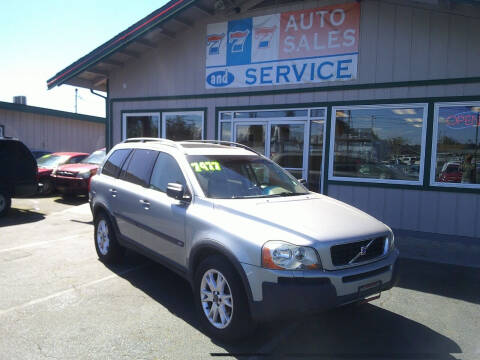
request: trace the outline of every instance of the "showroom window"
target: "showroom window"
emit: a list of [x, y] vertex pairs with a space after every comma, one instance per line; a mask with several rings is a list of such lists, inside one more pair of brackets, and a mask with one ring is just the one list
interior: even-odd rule
[[137, 137], [158, 137], [170, 139], [175, 141], [188, 140], [198, 140], [203, 139], [204, 119], [204, 111], [191, 111], [189, 112], [161, 112], [139, 113], [123, 113], [123, 122], [122, 139]]
[[431, 184], [439, 186], [462, 187], [467, 187], [480, 188], [480, 155], [479, 148], [480, 102], [470, 102], [468, 103], [439, 103], [435, 104], [434, 115], [434, 122], [432, 156]]
[[128, 138], [143, 137], [160, 137], [160, 113], [132, 113], [130, 114], [123, 114], [123, 131], [122, 138], [124, 139]]
[[427, 104], [396, 104], [392, 105], [357, 106], [351, 107], [332, 107], [332, 123], [330, 153], [329, 179], [365, 182], [416, 184], [422, 184], [425, 146], [427, 107]]
[[162, 112], [162, 125], [164, 137], [175, 141], [190, 140], [199, 140], [203, 139], [204, 119], [204, 111], [195, 111], [191, 112]]

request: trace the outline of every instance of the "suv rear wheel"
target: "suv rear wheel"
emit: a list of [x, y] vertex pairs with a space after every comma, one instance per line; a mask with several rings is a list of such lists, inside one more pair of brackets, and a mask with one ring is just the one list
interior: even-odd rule
[[118, 262], [123, 254], [124, 250], [117, 241], [115, 232], [111, 221], [105, 213], [101, 212], [95, 217], [94, 224], [95, 224], [94, 231], [95, 248], [98, 256], [101, 261], [105, 263], [113, 263]]
[[0, 217], [5, 216], [8, 212], [11, 206], [11, 198], [7, 192], [2, 190], [0, 190]]
[[208, 334], [218, 339], [226, 341], [234, 341], [246, 336], [253, 329], [254, 325], [250, 315], [246, 293], [240, 278], [233, 266], [222, 256], [214, 255], [207, 258], [201, 262], [196, 271], [194, 281], [194, 290], [195, 302], [202, 326]]

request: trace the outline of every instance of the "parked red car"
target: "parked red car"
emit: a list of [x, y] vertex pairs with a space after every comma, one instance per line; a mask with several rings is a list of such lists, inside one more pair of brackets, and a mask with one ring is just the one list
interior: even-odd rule
[[95, 175], [100, 165], [106, 157], [106, 149], [100, 149], [91, 154], [79, 163], [73, 164], [68, 164], [60, 166], [51, 174], [56, 190], [63, 194], [88, 195], [88, 187], [92, 176]]
[[460, 183], [462, 178], [462, 173], [460, 169], [460, 164], [458, 163], [452, 162], [448, 162], [443, 165], [443, 166], [441, 171], [439, 175], [439, 182], [441, 182]]
[[43, 185], [41, 188], [40, 193], [45, 195], [52, 193], [54, 189], [54, 185], [50, 176], [53, 171], [59, 166], [65, 164], [72, 164], [77, 163], [81, 161], [86, 158], [89, 154], [88, 153], [72, 152], [55, 152], [57, 153], [48, 154], [41, 157], [37, 159], [38, 173], [37, 177], [39, 183]]

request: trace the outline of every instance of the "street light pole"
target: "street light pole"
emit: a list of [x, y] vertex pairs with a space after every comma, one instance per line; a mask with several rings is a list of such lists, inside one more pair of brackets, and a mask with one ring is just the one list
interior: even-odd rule
[[77, 104], [78, 92], [78, 88], [75, 88], [75, 113], [77, 113]]

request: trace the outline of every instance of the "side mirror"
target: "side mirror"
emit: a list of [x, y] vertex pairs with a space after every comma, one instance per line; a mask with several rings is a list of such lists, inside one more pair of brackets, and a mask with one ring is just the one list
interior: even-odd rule
[[189, 201], [190, 197], [185, 196], [185, 190], [183, 186], [183, 185], [176, 183], [168, 183], [167, 186], [167, 196], [168, 196], [177, 200]]
[[299, 183], [306, 187], [307, 185], [307, 180], [302, 178], [297, 180], [299, 181]]

